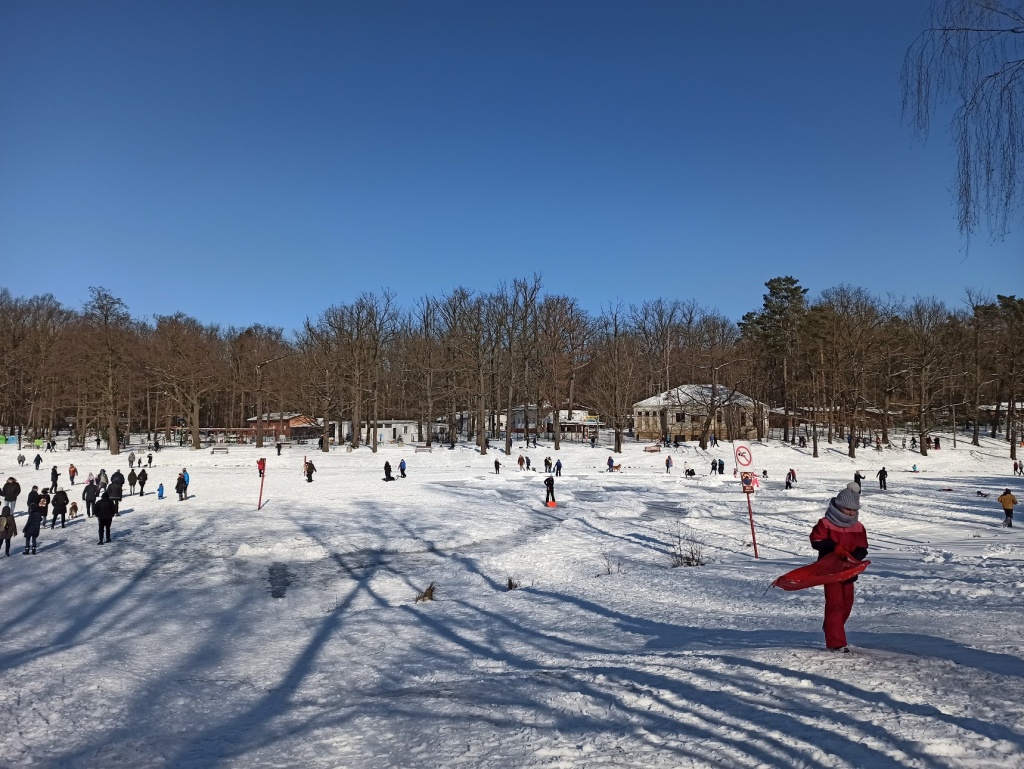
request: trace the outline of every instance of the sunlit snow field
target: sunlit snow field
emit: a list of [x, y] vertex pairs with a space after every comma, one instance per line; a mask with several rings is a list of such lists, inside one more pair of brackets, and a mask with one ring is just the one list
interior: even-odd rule
[[[770, 474], [753, 501], [760, 559], [754, 560], [745, 499], [732, 475], [731, 447], [675, 449], [673, 474], [665, 474], [665, 453], [644, 453], [642, 444], [627, 444], [620, 473], [605, 472], [609, 450], [574, 444], [525, 450], [536, 469], [547, 455], [563, 461], [555, 509], [544, 507], [543, 473], [518, 471], [516, 457], [459, 446], [421, 454], [400, 446], [312, 454], [318, 470], [310, 484], [300, 475], [305, 448], [231, 447], [228, 455], [169, 447], [156, 455], [147, 492], [163, 481], [167, 496], [126, 497], [109, 545], [96, 546], [96, 526], [82, 514], [64, 529], [43, 531], [37, 556], [23, 556], [20, 533], [1, 565], [4, 591], [0, 619], [0, 766], [101, 767], [842, 767], [1024, 767], [1024, 520], [1005, 530], [996, 498], [1007, 485], [1024, 500], [1024, 478], [1013, 478], [1006, 443], [987, 439], [979, 449], [945, 435], [943, 449], [926, 458], [898, 449], [847, 458], [845, 444], [822, 444], [822, 457], [789, 446], [752, 444], [755, 467]], [[821, 588], [792, 593], [766, 588], [775, 576], [814, 559], [807, 533], [857, 468], [866, 475], [861, 515], [872, 547], [848, 628], [853, 653], [839, 656], [823, 650]], [[42, 470], [16, 467], [16, 446], [1, 446], [0, 473], [23, 484], [17, 526], [24, 525], [25, 493], [74, 461], [81, 473], [129, 469], [125, 457], [93, 450], [44, 454]], [[708, 565], [671, 568], [679, 535], [700, 539]], [[191, 473], [190, 498], [180, 503], [171, 489], [182, 466]], [[404, 456], [409, 478], [382, 483], [384, 460], [396, 469]], [[256, 458], [269, 459], [261, 511]], [[726, 459], [727, 476], [708, 476], [711, 456]], [[884, 464], [890, 472], [888, 492], [878, 491], [874, 473]], [[800, 482], [789, 492], [782, 487], [787, 468], [795, 468]], [[436, 601], [414, 600], [433, 581]], [[686, 461], [699, 475], [683, 478]]]

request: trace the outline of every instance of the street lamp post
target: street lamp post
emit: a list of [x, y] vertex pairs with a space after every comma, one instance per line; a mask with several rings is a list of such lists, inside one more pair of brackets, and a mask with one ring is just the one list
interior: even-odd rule
[[256, 433], [256, 448], [263, 448], [263, 414], [262, 383], [261, 370], [263, 366], [293, 355], [297, 354], [297, 351], [292, 351], [264, 361], [255, 366], [256, 376], [257, 410]]

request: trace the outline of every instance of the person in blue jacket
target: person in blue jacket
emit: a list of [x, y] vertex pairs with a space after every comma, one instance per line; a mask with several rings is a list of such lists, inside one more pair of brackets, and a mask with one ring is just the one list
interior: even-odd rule
[[402, 458], [399, 464], [400, 478], [406, 478], [406, 470], [407, 466], [406, 462], [404, 458]]

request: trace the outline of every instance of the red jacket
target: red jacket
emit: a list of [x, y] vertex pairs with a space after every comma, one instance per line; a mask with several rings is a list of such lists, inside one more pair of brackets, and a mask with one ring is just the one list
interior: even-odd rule
[[819, 552], [819, 559], [832, 552], [837, 546], [841, 546], [856, 559], [861, 560], [868, 554], [868, 542], [865, 528], [859, 521], [851, 526], [845, 528], [837, 526], [823, 516], [812, 529], [810, 536], [811, 545]]

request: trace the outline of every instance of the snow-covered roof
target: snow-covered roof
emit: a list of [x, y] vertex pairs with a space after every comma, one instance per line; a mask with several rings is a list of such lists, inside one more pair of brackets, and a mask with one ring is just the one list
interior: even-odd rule
[[[689, 406], [706, 408], [712, 401], [712, 384], [687, 384], [674, 388], [638, 402], [632, 406], [636, 409]], [[721, 406], [726, 399], [732, 405], [754, 406], [755, 400], [738, 391], [734, 392], [721, 385], [717, 386], [716, 405]]]

